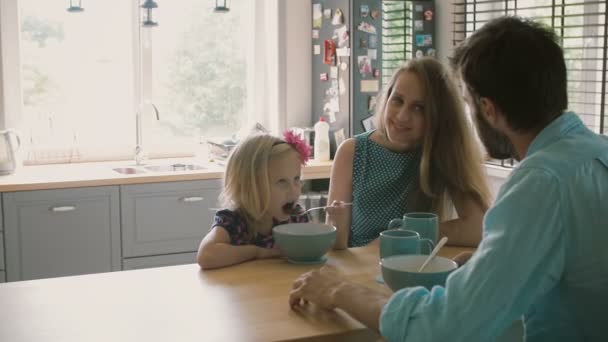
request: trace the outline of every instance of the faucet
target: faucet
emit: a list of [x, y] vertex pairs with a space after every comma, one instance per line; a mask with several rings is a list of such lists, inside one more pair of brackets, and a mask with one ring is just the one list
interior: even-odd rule
[[[141, 105], [136, 114], [136, 145], [134, 154], [134, 158], [136, 165], [143, 165], [146, 158], [143, 148], [142, 143], [142, 110]], [[157, 120], [160, 120], [159, 112], [156, 106], [152, 103], [150, 103], [155, 113]]]

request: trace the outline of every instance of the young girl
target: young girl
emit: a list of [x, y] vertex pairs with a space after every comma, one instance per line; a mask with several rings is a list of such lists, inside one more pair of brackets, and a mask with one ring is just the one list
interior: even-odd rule
[[236, 146], [229, 158], [224, 177], [224, 188], [220, 198], [224, 209], [216, 212], [211, 230], [203, 239], [198, 250], [197, 260], [202, 269], [209, 269], [227, 266], [250, 260], [276, 257], [280, 256], [279, 249], [275, 247], [271, 229], [276, 225], [292, 222], [304, 222], [308, 219], [300, 206], [296, 204], [301, 193], [301, 167], [309, 159], [310, 147], [301, 139], [288, 130], [282, 139], [268, 135], [256, 135], [248, 137]]

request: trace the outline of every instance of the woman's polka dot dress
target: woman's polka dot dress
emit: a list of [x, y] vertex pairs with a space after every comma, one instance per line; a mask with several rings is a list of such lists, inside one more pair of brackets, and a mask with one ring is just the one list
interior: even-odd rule
[[407, 196], [417, 188], [421, 153], [421, 149], [400, 153], [392, 152], [369, 138], [373, 131], [355, 136], [355, 152], [353, 164], [353, 190], [352, 223], [348, 246], [354, 247], [366, 245], [378, 237], [380, 232], [386, 229], [390, 220], [402, 217], [407, 210]]

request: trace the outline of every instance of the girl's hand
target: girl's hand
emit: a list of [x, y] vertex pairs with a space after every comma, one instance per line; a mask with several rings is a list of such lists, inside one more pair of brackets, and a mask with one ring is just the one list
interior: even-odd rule
[[258, 247], [256, 257], [256, 259], [262, 259], [273, 258], [281, 256], [280, 250], [279, 249], [277, 245], [275, 244], [272, 248], [268, 248]]
[[346, 203], [342, 201], [338, 201], [334, 200], [331, 204], [325, 208], [326, 213], [331, 223], [334, 224], [334, 223], [336, 219], [348, 214], [347, 207], [343, 204]]

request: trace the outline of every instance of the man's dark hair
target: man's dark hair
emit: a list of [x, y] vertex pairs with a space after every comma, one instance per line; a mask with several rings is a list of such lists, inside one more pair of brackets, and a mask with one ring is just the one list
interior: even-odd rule
[[493, 101], [504, 114], [511, 128], [518, 131], [527, 131], [541, 129], [564, 111], [568, 105], [566, 68], [562, 49], [553, 30], [539, 23], [516, 17], [509, 16], [492, 20], [475, 32], [456, 48], [451, 61], [455, 71], [459, 71], [473, 98], [485, 97]]

